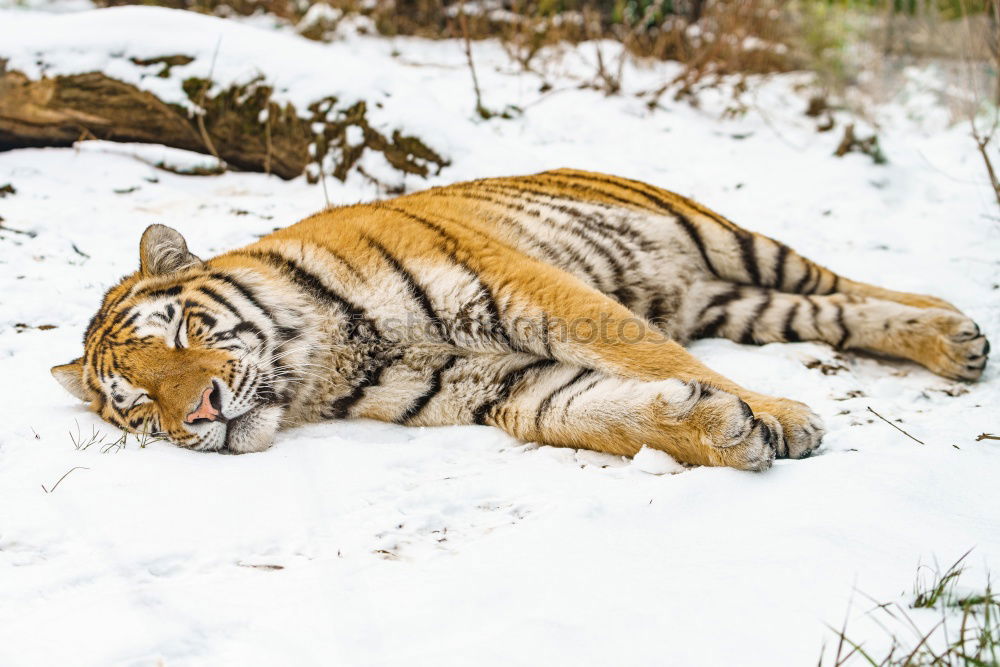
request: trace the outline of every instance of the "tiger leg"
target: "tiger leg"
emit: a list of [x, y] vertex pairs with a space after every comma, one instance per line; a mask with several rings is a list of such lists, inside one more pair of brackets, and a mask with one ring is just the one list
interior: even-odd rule
[[933, 296], [895, 291], [868, 284], [847, 279], [841, 278], [838, 288], [838, 292], [849, 295], [894, 302], [908, 307], [923, 309], [931, 308], [947, 310], [960, 313], [959, 309], [947, 301]]
[[666, 191], [658, 190], [664, 200], [683, 200], [688, 210], [685, 229], [699, 251], [707, 272], [722, 281], [774, 289], [785, 293], [827, 295], [837, 293], [889, 301], [915, 308], [935, 308], [959, 312], [951, 303], [936, 297], [891, 290], [846, 278], [800, 254], [786, 244], [761, 234], [744, 229], [721, 215], [695, 202]]
[[978, 380], [986, 364], [990, 345], [972, 320], [953, 310], [923, 306], [905, 305], [893, 300], [839, 293], [827, 295], [807, 295], [789, 294], [766, 289], [712, 282], [705, 292], [705, 304], [694, 320], [691, 338], [723, 337], [746, 344], [777, 342], [820, 341], [841, 349], [856, 349], [911, 360], [944, 377], [965, 380]]
[[665, 451], [679, 461], [691, 464], [732, 467], [749, 471], [769, 468], [781, 443], [781, 426], [771, 417], [756, 418], [749, 407], [736, 396], [693, 381], [666, 380], [646, 381], [624, 378], [527, 354], [473, 355], [450, 361], [438, 380], [439, 388], [432, 400], [405, 422], [412, 425], [439, 425], [461, 423], [476, 423], [496, 426], [519, 439], [553, 445], [583, 448], [619, 455], [633, 456], [645, 445]]
[[688, 252], [699, 258], [702, 270], [717, 280], [773, 289], [783, 292], [802, 294], [831, 294], [838, 293], [879, 299], [917, 308], [936, 308], [958, 311], [953, 305], [937, 297], [895, 291], [848, 279], [801, 255], [784, 243], [743, 228], [719, 213], [683, 196], [646, 183], [618, 177], [575, 170], [563, 169], [539, 175], [557, 183], [567, 181], [579, 193], [581, 182], [587, 185], [581, 192], [615, 201], [625, 201], [653, 213], [658, 220], [670, 220], [678, 234], [675, 241], [686, 245]]
[[769, 288], [786, 293], [823, 295], [840, 294], [889, 301], [915, 308], [936, 308], [958, 312], [957, 308], [945, 300], [932, 296], [896, 291], [849, 279], [799, 254], [793, 249], [774, 239], [742, 229], [727, 221], [728, 229], [719, 224], [705, 230], [713, 244], [706, 252], [716, 275], [723, 280], [739, 284]]
[[[733, 395], [748, 404], [755, 418], [775, 427], [778, 455], [796, 458], [807, 455], [818, 446], [824, 432], [821, 420], [805, 405], [797, 401], [760, 394], [746, 389], [708, 368], [677, 343], [614, 300], [589, 288], [562, 271], [552, 270], [535, 280], [513, 283], [497, 296], [505, 305], [503, 319], [512, 343], [519, 349], [562, 362], [616, 376], [638, 380], [666, 380], [693, 381]], [[744, 418], [740, 402], [733, 401], [726, 423]]]

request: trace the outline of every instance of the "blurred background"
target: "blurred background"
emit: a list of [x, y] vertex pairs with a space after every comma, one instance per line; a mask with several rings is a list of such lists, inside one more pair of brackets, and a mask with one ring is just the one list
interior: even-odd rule
[[[668, 100], [698, 106], [707, 90], [724, 96], [723, 118], [746, 114], [754, 89], [776, 73], [808, 72], [796, 85], [817, 132], [833, 132], [837, 138], [835, 155], [861, 151], [879, 163], [888, 159], [878, 139], [882, 120], [874, 110], [916, 87], [945, 125], [964, 124], [970, 136], [969, 149], [974, 152], [1000, 207], [1000, 185], [995, 174], [997, 106], [1000, 101], [1000, 0], [544, 0], [462, 1], [428, 0], [332, 0], [326, 3], [297, 0], [55, 0], [5, 0], [0, 6], [30, 10], [65, 11], [107, 6], [152, 5], [250, 22], [319, 42], [342, 42], [346, 35], [407, 36], [464, 42], [475, 114], [484, 119], [517, 117], [523, 108], [503, 100], [485, 103], [471, 45], [486, 40], [503, 48], [505, 74], [521, 72], [538, 77], [540, 94], [558, 85], [550, 73], [568, 52], [585, 55], [587, 71], [574, 70], [578, 87], [637, 98], [653, 112]], [[52, 128], [52, 118], [41, 121], [12, 101], [11, 74], [7, 74], [6, 122], [0, 119], [0, 148], [69, 144], [80, 139], [152, 140], [141, 128], [156, 125], [161, 143], [214, 155], [220, 160], [210, 174], [227, 165], [291, 178], [304, 172], [312, 183], [326, 172], [343, 181], [364, 150], [343, 140], [350, 122], [331, 125], [318, 109], [336, 98], [329, 95], [295, 111], [272, 100], [274, 82], [264, 76], [226, 89], [205, 77], [184, 77], [189, 106], [180, 126], [167, 130], [177, 119], [143, 113], [110, 117], [102, 124]], [[366, 148], [381, 151], [396, 171], [428, 176], [450, 161], [418, 136], [387, 136], [366, 123], [364, 104], [343, 111], [363, 133]], [[146, 59], [132, 57], [131, 62], [164, 79], [193, 60], [191, 54], [159, 55]], [[93, 81], [85, 81], [65, 96], [77, 97], [63, 106], [100, 114], [107, 112]], [[629, 68], [666, 60], [678, 66], [627, 90], [622, 85]], [[21, 114], [32, 127], [13, 126], [9, 117]], [[383, 192], [399, 191], [401, 186], [384, 183]]]

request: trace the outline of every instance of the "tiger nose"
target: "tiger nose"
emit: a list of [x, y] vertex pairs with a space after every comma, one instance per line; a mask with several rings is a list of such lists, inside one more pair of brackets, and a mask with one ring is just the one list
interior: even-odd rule
[[189, 424], [194, 424], [201, 420], [214, 421], [218, 420], [222, 415], [217, 405], [221, 407], [218, 389], [214, 382], [212, 386], [204, 390], [202, 394], [200, 403], [197, 408], [186, 416], [184, 421]]

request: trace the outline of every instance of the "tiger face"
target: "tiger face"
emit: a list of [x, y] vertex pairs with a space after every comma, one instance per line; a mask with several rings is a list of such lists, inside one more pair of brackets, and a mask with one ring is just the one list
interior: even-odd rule
[[122, 429], [166, 438], [180, 446], [197, 450], [242, 452], [266, 449], [272, 442], [283, 413], [291, 381], [287, 368], [295, 352], [281, 347], [289, 340], [268, 310], [261, 280], [215, 269], [191, 254], [181, 234], [167, 227], [157, 224], [147, 229], [140, 243], [140, 269], [109, 290], [85, 334], [83, 357], [51, 369], [57, 381], [106, 420]]

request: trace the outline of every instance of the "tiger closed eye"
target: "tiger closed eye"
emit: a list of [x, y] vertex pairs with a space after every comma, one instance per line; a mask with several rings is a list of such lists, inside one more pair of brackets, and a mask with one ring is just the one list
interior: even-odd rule
[[145, 393], [136, 397], [128, 407], [128, 409], [131, 409], [147, 403], [151, 402], [149, 395]]

